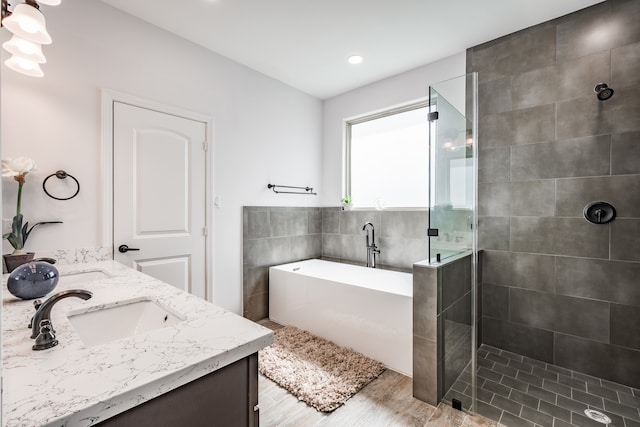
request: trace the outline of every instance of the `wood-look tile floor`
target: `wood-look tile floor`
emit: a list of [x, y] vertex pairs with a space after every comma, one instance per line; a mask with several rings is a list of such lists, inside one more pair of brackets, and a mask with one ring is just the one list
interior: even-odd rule
[[[343, 405], [331, 413], [322, 413], [304, 403], [269, 379], [260, 374], [259, 378], [260, 427], [284, 426], [299, 427], [316, 426], [375, 427], [398, 426], [443, 427], [501, 427], [499, 423], [477, 415], [471, 415], [455, 410], [443, 403], [436, 408], [412, 397], [412, 379], [391, 370], [386, 370], [383, 374], [366, 386]], [[266, 320], [258, 323], [275, 330], [282, 326]]]

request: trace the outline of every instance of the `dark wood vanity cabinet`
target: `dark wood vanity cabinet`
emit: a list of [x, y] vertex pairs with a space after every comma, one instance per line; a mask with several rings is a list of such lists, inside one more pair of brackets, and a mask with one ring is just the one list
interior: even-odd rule
[[258, 394], [257, 352], [225, 367], [115, 416], [97, 424], [101, 427], [180, 427], [184, 426], [193, 427], [259, 427]]

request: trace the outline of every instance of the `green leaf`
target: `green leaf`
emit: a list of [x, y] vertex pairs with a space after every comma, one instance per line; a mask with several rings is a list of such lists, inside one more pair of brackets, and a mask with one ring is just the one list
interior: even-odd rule
[[7, 239], [10, 243], [14, 249], [23, 249], [24, 245], [23, 230], [22, 224], [23, 216], [22, 214], [18, 214], [13, 218], [12, 227], [12, 231]]
[[24, 228], [25, 232], [23, 234], [23, 241], [25, 244], [29, 235], [30, 235], [34, 228], [40, 225], [50, 224], [54, 224], [63, 223], [62, 221], [46, 221], [44, 222], [39, 222], [35, 224], [30, 228], [27, 231], [27, 229], [28, 222], [26, 223]]

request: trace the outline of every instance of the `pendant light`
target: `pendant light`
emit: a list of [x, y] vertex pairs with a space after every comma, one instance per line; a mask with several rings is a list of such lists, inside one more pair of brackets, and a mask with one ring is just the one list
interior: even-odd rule
[[13, 55], [9, 59], [5, 61], [5, 65], [9, 68], [15, 71], [28, 76], [35, 77], [43, 77], [44, 74], [38, 63]]
[[[45, 44], [50, 44], [52, 40], [46, 28], [46, 21], [39, 9], [39, 4], [34, 0], [25, 0], [25, 3], [15, 6], [13, 12], [8, 12], [8, 0], [1, 0], [1, 13], [2, 19], [0, 24], [14, 34], [11, 39], [3, 44], [3, 48], [13, 55], [4, 64], [9, 68], [24, 75], [41, 78], [44, 74], [39, 64], [47, 62], [40, 45]], [[43, 4], [53, 6], [59, 5], [62, 0], [39, 0]]]
[[50, 44], [52, 40], [46, 29], [46, 22], [43, 14], [37, 8], [26, 3], [23, 3], [16, 6], [11, 14], [2, 21], [2, 25], [14, 34], [26, 40], [41, 44]]
[[46, 59], [43, 54], [41, 45], [22, 38], [14, 34], [10, 40], [2, 44], [3, 48], [14, 55], [33, 62], [40, 63], [45, 63]]

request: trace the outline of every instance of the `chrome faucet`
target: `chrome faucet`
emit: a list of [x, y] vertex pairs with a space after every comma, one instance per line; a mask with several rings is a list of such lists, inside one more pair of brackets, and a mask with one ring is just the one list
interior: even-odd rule
[[[372, 268], [376, 268], [376, 255], [380, 253], [380, 251], [377, 247], [375, 241], [375, 230], [373, 224], [370, 222], [366, 222], [363, 227], [363, 230], [366, 230], [366, 237], [367, 259], [367, 265], [365, 266]], [[371, 241], [369, 238], [369, 231], [366, 226], [370, 226], [371, 230]]]
[[92, 292], [85, 290], [65, 290], [55, 294], [42, 303], [39, 299], [33, 302], [36, 309], [36, 313], [33, 317], [29, 326], [32, 330], [31, 338], [36, 339], [36, 343], [33, 347], [34, 350], [43, 350], [54, 346], [59, 343], [55, 338], [54, 331], [50, 316], [53, 306], [59, 301], [68, 297], [77, 297], [88, 301], [92, 296]]

